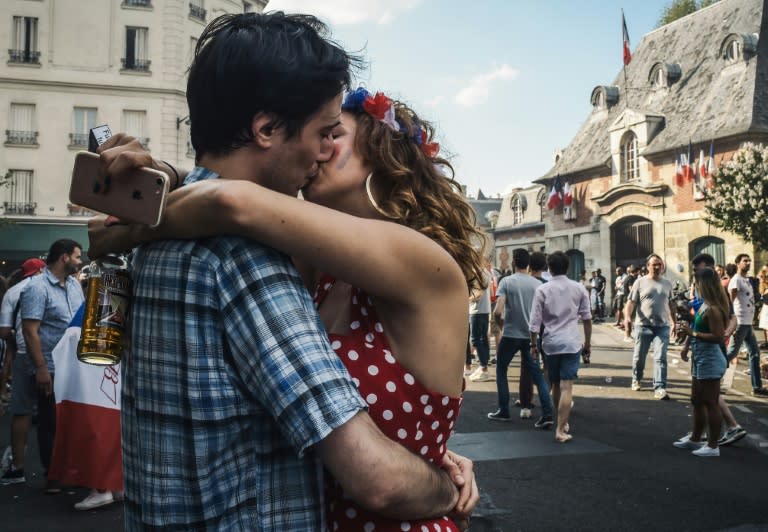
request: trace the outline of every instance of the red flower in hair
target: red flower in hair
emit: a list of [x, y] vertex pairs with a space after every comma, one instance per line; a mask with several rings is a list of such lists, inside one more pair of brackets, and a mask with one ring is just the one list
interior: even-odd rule
[[431, 159], [436, 157], [438, 153], [440, 148], [439, 143], [434, 142], [432, 143], [423, 143], [421, 146], [422, 151], [427, 157]]
[[370, 97], [370, 96], [363, 101], [363, 106], [364, 110], [379, 120], [383, 120], [387, 111], [389, 110], [392, 104], [391, 100], [382, 93], [381, 92], [377, 92], [374, 97]]

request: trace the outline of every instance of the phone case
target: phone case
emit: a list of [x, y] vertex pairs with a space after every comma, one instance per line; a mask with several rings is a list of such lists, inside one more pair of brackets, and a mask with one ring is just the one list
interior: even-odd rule
[[169, 189], [169, 178], [164, 172], [147, 168], [137, 169], [130, 179], [112, 179], [108, 187], [99, 178], [98, 173], [100, 156], [93, 153], [82, 151], [76, 154], [73, 170], [69, 198], [71, 203], [102, 213], [116, 216], [125, 221], [142, 223], [154, 227], [160, 223]]

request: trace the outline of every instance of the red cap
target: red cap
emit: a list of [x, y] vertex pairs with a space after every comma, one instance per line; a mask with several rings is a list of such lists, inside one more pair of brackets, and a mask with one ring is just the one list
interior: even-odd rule
[[28, 277], [37, 273], [46, 266], [46, 263], [42, 260], [38, 258], [33, 258], [25, 260], [21, 267], [22, 273], [24, 278]]

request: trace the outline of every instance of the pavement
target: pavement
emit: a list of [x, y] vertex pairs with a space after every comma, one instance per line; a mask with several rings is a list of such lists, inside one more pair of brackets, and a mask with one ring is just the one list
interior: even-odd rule
[[[739, 361], [733, 386], [725, 395], [741, 425], [748, 431], [748, 437], [733, 445], [722, 448], [720, 458], [700, 458], [673, 447], [671, 443], [691, 429], [690, 380], [689, 365], [679, 360], [679, 349], [672, 347], [669, 354], [668, 401], [655, 400], [649, 377], [639, 392], [630, 391], [632, 345], [622, 342], [623, 333], [607, 323], [594, 325], [592, 363], [581, 368], [574, 388], [575, 404], [570, 423], [574, 439], [566, 444], [555, 443], [553, 430], [537, 430], [533, 426], [541, 411], [534, 407], [532, 419], [520, 419], [515, 408], [511, 422], [493, 422], [485, 414], [496, 409], [495, 382], [468, 383], [463, 409], [448, 447], [473, 458], [482, 497], [472, 519], [471, 531], [677, 531], [768, 531], [768, 400], [748, 395], [751, 388], [745, 362]], [[76, 512], [72, 506], [88, 493], [82, 488], [65, 489], [61, 495], [45, 495], [33, 436], [28, 453], [30, 460], [26, 485], [0, 487], [0, 531], [122, 531], [122, 503], [87, 512]], [[517, 396], [519, 365], [517, 356], [510, 367], [509, 381], [513, 399]], [[10, 418], [0, 417], [0, 449], [8, 444]], [[649, 355], [645, 374], [652, 375], [653, 362]]]

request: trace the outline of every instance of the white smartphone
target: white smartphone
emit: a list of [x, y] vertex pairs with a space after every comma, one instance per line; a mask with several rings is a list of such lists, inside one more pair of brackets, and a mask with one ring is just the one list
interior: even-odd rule
[[163, 172], [148, 168], [140, 168], [135, 171], [131, 180], [113, 179], [107, 187], [99, 178], [98, 173], [100, 156], [94, 153], [81, 151], [76, 153], [72, 176], [69, 198], [71, 203], [102, 213], [115, 216], [125, 221], [142, 223], [154, 227], [160, 223], [169, 190], [169, 177]]

